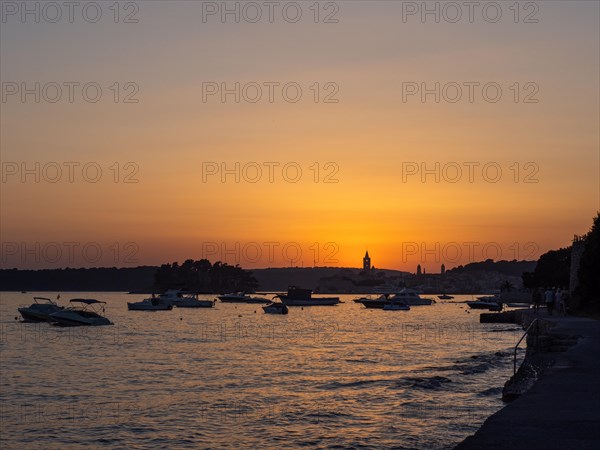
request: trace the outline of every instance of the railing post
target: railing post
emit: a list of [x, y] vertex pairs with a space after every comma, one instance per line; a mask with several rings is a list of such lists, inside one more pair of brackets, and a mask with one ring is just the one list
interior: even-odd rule
[[536, 345], [537, 347], [537, 341], [539, 337], [539, 323], [538, 318], [535, 318], [529, 325], [525, 331], [523, 335], [519, 340], [515, 346], [514, 351], [513, 372], [513, 376], [516, 375], [516, 365], [517, 351], [518, 347], [521, 342], [526, 336], [534, 324], [535, 323], [537, 328]]

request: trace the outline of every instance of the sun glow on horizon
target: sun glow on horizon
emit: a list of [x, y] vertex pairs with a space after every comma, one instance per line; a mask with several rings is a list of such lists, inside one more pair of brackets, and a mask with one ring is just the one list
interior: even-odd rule
[[[434, 269], [444, 262], [447, 267], [484, 259], [536, 259], [545, 251], [567, 245], [572, 234], [587, 231], [591, 218], [599, 208], [599, 91], [598, 4], [579, 3], [570, 9], [559, 3], [544, 4], [544, 18], [534, 25], [510, 22], [466, 24], [399, 22], [400, 6], [393, 2], [344, 2], [339, 22], [290, 24], [208, 23], [198, 26], [196, 4], [181, 4], [177, 11], [157, 2], [144, 4], [144, 17], [135, 27], [74, 25], [70, 27], [3, 24], [1, 32], [2, 80], [28, 83], [71, 80], [96, 83], [104, 89], [100, 101], [20, 101], [18, 94], [3, 101], [0, 140], [2, 151], [2, 266], [25, 268], [108, 265], [129, 266], [202, 258], [206, 255], [250, 268], [298, 265], [358, 266], [367, 246], [376, 267], [413, 271], [418, 263]], [[69, 243], [99, 243], [102, 257], [66, 259]], [[42, 251], [57, 242], [64, 257], [51, 259]], [[129, 243], [137, 248], [133, 259], [113, 254]], [[440, 84], [438, 93], [407, 95], [407, 87], [431, 89]], [[125, 103], [127, 81], [136, 85], [135, 103]], [[503, 91], [496, 101], [486, 101], [488, 84]], [[172, 34], [157, 33], [166, 23], [178, 23]], [[238, 92], [207, 94], [206, 89], [236, 88]], [[447, 100], [458, 86], [463, 91], [460, 101]], [[256, 103], [247, 99], [261, 88], [262, 96]], [[260, 259], [250, 251], [255, 243], [262, 251]], [[475, 86], [473, 102], [467, 98], [468, 86]], [[295, 102], [285, 98], [296, 91], [302, 95]], [[274, 86], [274, 101], [269, 101], [268, 86]], [[77, 163], [71, 175], [65, 165]], [[97, 166], [102, 176], [92, 181]], [[115, 82], [121, 95], [115, 102]]]

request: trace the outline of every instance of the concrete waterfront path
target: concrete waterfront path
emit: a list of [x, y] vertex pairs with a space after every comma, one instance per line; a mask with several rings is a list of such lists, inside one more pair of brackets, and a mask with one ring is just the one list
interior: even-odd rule
[[556, 353], [556, 361], [527, 392], [490, 417], [474, 435], [469, 437], [455, 448], [455, 450], [468, 450], [479, 449], [494, 450], [498, 449], [525, 450], [596, 450], [600, 449], [600, 321], [585, 318], [550, 316], [544, 311], [538, 316], [555, 324], [550, 331], [550, 335], [566, 335], [579, 336], [577, 344], [563, 353]]

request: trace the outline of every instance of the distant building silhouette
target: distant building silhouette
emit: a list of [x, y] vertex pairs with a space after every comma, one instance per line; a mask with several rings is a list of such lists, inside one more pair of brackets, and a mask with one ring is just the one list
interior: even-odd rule
[[417, 271], [416, 273], [417, 275], [421, 275], [422, 273], [422, 269], [420, 263], [417, 267]]
[[371, 269], [371, 260], [369, 256], [368, 251], [366, 251], [365, 255], [363, 258], [363, 269], [365, 272], [369, 272]]
[[442, 275], [445, 274], [445, 265], [443, 264], [442, 263], [440, 272]]

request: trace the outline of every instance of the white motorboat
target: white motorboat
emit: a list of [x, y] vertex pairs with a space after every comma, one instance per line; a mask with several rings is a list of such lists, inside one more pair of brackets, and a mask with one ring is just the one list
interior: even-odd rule
[[203, 300], [199, 299], [197, 295], [183, 295], [182, 296], [172, 300], [173, 305], [179, 308], [209, 308], [213, 307], [216, 300]]
[[199, 300], [197, 294], [189, 294], [180, 289], [171, 289], [157, 296], [153, 295], [142, 302], [138, 302], [136, 307], [129, 309], [146, 310], [170, 310], [174, 306], [181, 308], [195, 308], [199, 307], [210, 308], [215, 304], [212, 300]]
[[51, 299], [42, 297], [34, 297], [34, 303], [27, 307], [23, 306], [18, 308], [18, 311], [26, 322], [43, 322], [50, 321], [50, 314], [60, 311], [64, 308]]
[[398, 301], [410, 306], [430, 305], [435, 302], [433, 299], [420, 297], [419, 292], [413, 289], [405, 288], [400, 291], [393, 296], [389, 298], [390, 302]]
[[393, 301], [383, 306], [383, 310], [396, 311], [400, 310], [402, 311], [406, 311], [410, 310], [410, 306], [402, 302], [398, 301]]
[[218, 296], [218, 299], [223, 302], [234, 303], [268, 303], [272, 302], [269, 299], [260, 297], [252, 297], [248, 295], [242, 291], [237, 292]]
[[281, 314], [283, 315], [288, 314], [288, 309], [286, 305], [282, 303], [278, 302], [272, 302], [262, 307], [265, 313], [272, 314]]
[[89, 326], [112, 325], [111, 321], [102, 315], [106, 302], [93, 299], [72, 299], [69, 303], [78, 305], [65, 308], [60, 311], [50, 314], [51, 321], [60, 326]]
[[294, 286], [289, 286], [287, 294], [280, 294], [275, 296], [274, 298], [280, 298], [283, 304], [287, 306], [331, 306], [340, 304], [339, 297], [324, 297], [312, 298], [312, 290], [298, 288]]
[[151, 298], [147, 298], [141, 301], [137, 302], [127, 302], [128, 310], [135, 311], [159, 311], [172, 310], [173, 306], [170, 301], [165, 301], [159, 297], [153, 296]]

